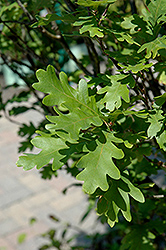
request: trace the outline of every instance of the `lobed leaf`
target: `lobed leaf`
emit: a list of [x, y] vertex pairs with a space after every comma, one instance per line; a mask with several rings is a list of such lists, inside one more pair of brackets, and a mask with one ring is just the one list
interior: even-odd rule
[[112, 83], [112, 86], [107, 86], [103, 88], [98, 91], [98, 94], [102, 94], [106, 92], [106, 93], [103, 99], [102, 99], [98, 102], [98, 106], [102, 108], [104, 107], [104, 103], [106, 103], [106, 108], [111, 111], [113, 111], [116, 107], [117, 109], [122, 105], [122, 101], [121, 98], [128, 103], [130, 101], [129, 94], [129, 89], [127, 88], [127, 84], [122, 84], [119, 82], [120, 80], [125, 78], [127, 76], [121, 75], [117, 75], [110, 77], [108, 76]]
[[164, 116], [162, 115], [163, 111], [161, 110], [156, 110], [156, 113], [154, 114], [149, 115], [148, 121], [146, 122], [150, 123], [150, 125], [147, 131], [148, 136], [151, 138], [154, 136], [156, 136], [159, 131], [161, 130], [163, 123]]
[[82, 172], [77, 175], [77, 179], [83, 181], [84, 181], [83, 188], [86, 192], [91, 194], [95, 192], [95, 191], [99, 186], [102, 190], [106, 191], [108, 188], [107, 175], [113, 178], [114, 179], [119, 179], [120, 177], [120, 172], [119, 170], [114, 163], [112, 158], [118, 159], [122, 159], [124, 156], [124, 154], [122, 150], [116, 147], [113, 143], [114, 142], [120, 143], [123, 142], [121, 139], [116, 138], [113, 134], [107, 133], [105, 133], [106, 141], [106, 143], [97, 142], [97, 146], [95, 150], [90, 152], [85, 155], [78, 161], [77, 166], [79, 168], [85, 168]]
[[54, 13], [52, 14], [48, 14], [44, 17], [42, 17], [38, 15], [36, 15], [37, 22], [34, 23], [30, 26], [33, 28], [37, 28], [39, 26], [45, 26], [52, 22], [53, 21], [61, 20], [61, 21], [65, 22], [69, 22], [73, 23], [76, 19], [77, 18], [73, 15], [68, 13], [69, 14], [60, 16]]
[[152, 55], [153, 60], [157, 55], [159, 50], [162, 49], [166, 49], [166, 37], [165, 35], [161, 37], [158, 37], [154, 40], [150, 42], [146, 43], [141, 46], [137, 52], [138, 53], [139, 53], [145, 50], [146, 48], [146, 54], [145, 58], [149, 59]]
[[23, 167], [24, 170], [29, 170], [35, 167], [38, 169], [46, 165], [53, 159], [52, 168], [53, 170], [57, 170], [58, 169], [65, 164], [61, 162], [61, 160], [63, 157], [59, 152], [60, 149], [64, 149], [68, 147], [67, 146], [63, 140], [59, 138], [55, 138], [47, 136], [41, 135], [43, 136], [38, 136], [36, 137], [31, 141], [34, 146], [42, 150], [40, 153], [36, 154], [27, 154], [23, 156], [20, 156], [19, 159], [16, 164], [17, 164], [18, 167]]
[[131, 221], [132, 217], [131, 218], [130, 207], [130, 202], [129, 195], [133, 197], [136, 200], [140, 202], [144, 202], [145, 200], [143, 195], [141, 191], [132, 184], [126, 177], [122, 176], [121, 175], [121, 179], [117, 180], [115, 180], [111, 179], [111, 183], [108, 190], [106, 192], [102, 193], [98, 201], [97, 206], [97, 213], [101, 214], [105, 214], [108, 219], [108, 222], [112, 228], [118, 220], [118, 214], [120, 210], [127, 221]]
[[62, 71], [59, 76], [60, 80], [56, 76], [54, 68], [52, 66], [48, 66], [47, 71], [41, 70], [37, 71], [37, 77], [39, 80], [39, 82], [34, 84], [33, 87], [38, 90], [49, 94], [43, 99], [43, 103], [48, 106], [55, 106], [55, 105], [59, 106], [63, 104], [66, 108], [70, 111], [69, 114], [63, 115], [56, 107], [55, 109], [59, 116], [48, 116], [48, 120], [56, 124], [54, 127], [55, 130], [63, 129], [70, 134], [71, 139], [78, 139], [79, 131], [82, 129], [86, 129], [93, 125], [97, 126], [101, 126], [103, 122], [100, 118], [95, 99], [93, 96], [91, 97], [88, 96], [88, 87], [86, 81], [83, 79], [80, 80], [78, 90], [74, 89], [70, 86], [68, 82], [67, 75]]
[[99, 1], [85, 0], [78, 0], [77, 3], [79, 5], [87, 7], [93, 6], [94, 7], [98, 7], [99, 5], [113, 3], [117, 0], [105, 0]]
[[146, 15], [148, 19], [152, 25], [153, 26], [155, 26], [157, 22], [158, 23], [162, 21], [166, 21], [165, 17], [166, 9], [166, 1], [164, 0], [151, 0], [149, 4], [148, 5], [148, 10], [146, 10]]
[[58, 112], [59, 116], [47, 116], [47, 118], [50, 122], [55, 123], [54, 129], [57, 130], [62, 129], [69, 133], [71, 138], [72, 139], [77, 140], [79, 137], [79, 133], [81, 129], [84, 130], [88, 129], [91, 126], [98, 126], [102, 125], [102, 122], [100, 118], [95, 113], [83, 111], [78, 107], [74, 109], [70, 113], [65, 115], [61, 113], [61, 112], [57, 110], [57, 114]]

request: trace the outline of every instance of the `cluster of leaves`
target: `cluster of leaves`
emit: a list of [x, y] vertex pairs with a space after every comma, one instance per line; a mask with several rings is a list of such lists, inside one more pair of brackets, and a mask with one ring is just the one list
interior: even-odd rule
[[[46, 179], [48, 170], [48, 178], [63, 166], [78, 180], [83, 182], [83, 189], [92, 200], [97, 200], [97, 211], [102, 221], [107, 221], [112, 228], [122, 215], [130, 224], [127, 235], [123, 237], [121, 249], [136, 249], [136, 246], [143, 249], [155, 249], [165, 237], [165, 224], [164, 203], [165, 191], [162, 190], [162, 186], [153, 185], [151, 174], [157, 175], [157, 171], [162, 169], [164, 176], [165, 166], [166, 137], [165, 122], [166, 96], [165, 92], [166, 76], [165, 54], [166, 44], [165, 28], [166, 22], [166, 5], [165, 0], [152, 0], [145, 3], [141, 1], [120, 1], [116, 0], [102, 1], [80, 0], [75, 2], [68, 0], [56, 2], [56, 6], [52, 1], [42, 1], [42, 4], [34, 8], [33, 4], [28, 6], [19, 2], [3, 7], [1, 13], [2, 32], [6, 35], [0, 38], [2, 42], [1, 48], [3, 63], [7, 65], [25, 81], [28, 87], [28, 94], [33, 93], [36, 99], [31, 108], [41, 109], [49, 122], [45, 127], [43, 121], [38, 129], [36, 137], [31, 141], [32, 145], [40, 149], [40, 154], [27, 154], [19, 158], [17, 165], [25, 170], [29, 170], [35, 167], [39, 169], [52, 162], [52, 173], [49, 166], [44, 168], [43, 175]], [[73, 54], [71, 47], [82, 43], [87, 50], [80, 60]], [[20, 73], [19, 68], [25, 56], [28, 61], [31, 77]], [[28, 141], [35, 132], [35, 127], [31, 122], [29, 132], [26, 124], [21, 128], [19, 133], [24, 136], [28, 133]], [[66, 63], [70, 58], [74, 61], [77, 69], [72, 72], [63, 73]], [[41, 105], [38, 91], [45, 94]], [[47, 15], [43, 17], [39, 11], [47, 10]], [[38, 82], [34, 83], [34, 73], [37, 69], [36, 76]], [[142, 13], [138, 13], [137, 6], [141, 6]], [[10, 114], [15, 115], [17, 111], [13, 108]], [[77, 87], [71, 87], [73, 83], [78, 83]], [[5, 110], [7, 102], [0, 108]], [[69, 159], [73, 160], [73, 164], [69, 166]], [[25, 33], [21, 33], [20, 24]], [[14, 41], [17, 36], [17, 45]], [[5, 56], [8, 51], [9, 57]]]

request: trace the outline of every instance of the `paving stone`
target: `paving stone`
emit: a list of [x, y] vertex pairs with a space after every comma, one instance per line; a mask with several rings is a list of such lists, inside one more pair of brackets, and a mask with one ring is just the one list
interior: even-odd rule
[[0, 237], [0, 250], [16, 250], [13, 246], [13, 244], [10, 244], [8, 240], [4, 240], [6, 239]]
[[1, 175], [1, 177], [0, 188], [3, 189], [4, 193], [11, 192], [12, 190], [20, 188], [20, 183], [19, 185], [18, 179], [14, 178], [13, 178], [9, 175]]
[[70, 207], [74, 207], [76, 204], [80, 204], [80, 202], [84, 201], [85, 196], [83, 194], [82, 190], [81, 190], [78, 188], [71, 188], [72, 190], [65, 195], [63, 194], [62, 193], [60, 198], [55, 200], [50, 203], [50, 206], [54, 208], [58, 211], [63, 211], [69, 209]]
[[1, 221], [0, 232], [0, 236], [6, 236], [4, 235], [9, 234], [11, 233], [18, 228], [18, 225], [13, 218], [9, 217], [7, 218], [3, 221]]
[[41, 192], [42, 190], [46, 190], [50, 188], [49, 183], [49, 181], [45, 181], [42, 179], [41, 178], [39, 174], [37, 173], [38, 174], [31, 173], [33, 174], [26, 172], [28, 173], [21, 178], [20, 179], [20, 183], [27, 187], [28, 189], [33, 191], [34, 192], [39, 192], [39, 191]]
[[19, 226], [26, 225], [26, 224], [30, 219], [31, 218], [33, 217], [33, 211], [31, 209], [27, 209], [26, 207], [21, 204], [15, 203], [17, 204], [15, 204], [11, 206], [7, 209], [6, 214], [9, 218], [9, 216], [13, 218], [14, 218], [14, 220]]
[[17, 188], [12, 190], [12, 192], [2, 193], [4, 194], [0, 195], [0, 208], [5, 208], [3, 207], [9, 206], [15, 202], [19, 202], [21, 199], [25, 199], [27, 197], [31, 194], [31, 191], [26, 188], [22, 186], [22, 187]]

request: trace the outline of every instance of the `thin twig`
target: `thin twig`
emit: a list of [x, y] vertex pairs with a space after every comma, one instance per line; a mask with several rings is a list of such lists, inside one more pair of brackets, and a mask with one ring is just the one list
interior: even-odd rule
[[76, 6], [76, 5], [69, 0], [64, 0], [64, 1], [68, 7], [70, 11], [75, 12]]
[[103, 19], [106, 17], [108, 9], [110, 5], [109, 3], [106, 7], [106, 8], [102, 14], [99, 21], [98, 25], [100, 25]]
[[25, 7], [21, 2], [20, 0], [17, 0], [18, 5], [20, 6], [23, 11], [27, 16], [30, 20], [31, 21], [36, 21], [35, 17], [34, 19], [33, 17], [28, 11]]
[[65, 50], [69, 56], [76, 64], [86, 75], [92, 76], [92, 75], [82, 64], [75, 56], [70, 49], [67, 43], [61, 33], [57, 35], [55, 35], [51, 33], [44, 28], [42, 28], [43, 32], [44, 33], [49, 37], [55, 40], [56, 40], [61, 43], [62, 46]]
[[94, 72], [94, 76], [96, 77], [99, 72], [100, 74], [100, 63], [99, 61], [97, 52], [95, 48], [94, 44], [90, 38], [86, 37], [85, 36], [84, 41], [88, 51], [89, 55], [93, 68]]

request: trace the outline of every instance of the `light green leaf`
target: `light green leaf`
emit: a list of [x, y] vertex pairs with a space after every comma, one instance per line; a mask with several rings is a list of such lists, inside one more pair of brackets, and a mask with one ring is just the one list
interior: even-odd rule
[[19, 235], [17, 241], [18, 239], [18, 243], [21, 244], [25, 242], [27, 235], [28, 234], [23, 233]]
[[82, 34], [86, 32], [89, 32], [91, 37], [97, 36], [98, 37], [103, 37], [104, 35], [102, 32], [103, 30], [97, 27], [94, 27], [94, 24], [88, 24], [90, 25], [85, 25], [79, 30], [80, 34]]
[[73, 110], [73, 111], [68, 114], [63, 114], [57, 110], [57, 114], [58, 112], [59, 116], [47, 116], [47, 118], [50, 122], [55, 123], [54, 130], [62, 129], [69, 133], [71, 138], [77, 140], [79, 137], [79, 133], [81, 129], [84, 130], [88, 129], [89, 127], [94, 125], [97, 126], [101, 126], [102, 124], [102, 122], [100, 118], [94, 113], [88, 111], [83, 111], [78, 107], [74, 109]]
[[146, 43], [141, 46], [137, 52], [138, 53], [139, 53], [145, 50], [146, 48], [146, 56], [145, 56], [148, 60], [151, 56], [154, 59], [157, 55], [158, 54], [158, 50], [162, 49], [166, 49], [166, 37], [165, 35], [161, 37], [158, 37], [154, 40], [150, 42]]
[[113, 86], [107, 86], [103, 88], [98, 91], [98, 94], [102, 94], [106, 92], [106, 93], [103, 99], [102, 99], [98, 102], [98, 106], [102, 108], [104, 107], [104, 103], [106, 103], [106, 108], [112, 111], [116, 108], [118, 109], [122, 104], [122, 102], [121, 98], [128, 103], [130, 101], [129, 94], [129, 89], [127, 88], [127, 84], [121, 84], [119, 81], [124, 78], [124, 75], [116, 75], [112, 77], [108, 77], [111, 79], [112, 85]]
[[0, 18], [3, 14], [4, 13], [9, 10], [9, 11], [13, 8], [19, 8], [19, 6], [17, 2], [14, 2], [11, 4], [3, 6], [0, 10]]
[[99, 1], [85, 0], [78, 0], [77, 3], [79, 5], [87, 7], [93, 6], [94, 7], [98, 7], [99, 5], [113, 3], [117, 0], [105, 0]]
[[136, 200], [139, 202], [144, 203], [145, 201], [144, 195], [143, 195], [141, 191], [130, 182], [126, 177], [122, 176], [121, 177], [121, 178], [128, 186], [130, 190], [128, 193]]
[[65, 164], [60, 161], [63, 157], [59, 152], [60, 149], [63, 149], [68, 148], [62, 139], [58, 138], [48, 137], [41, 136], [37, 136], [31, 141], [34, 146], [42, 150], [40, 153], [36, 154], [27, 154], [23, 156], [20, 156], [19, 159], [16, 164], [17, 164], [18, 167], [23, 167], [24, 170], [29, 170], [35, 167], [38, 169], [46, 165], [53, 159], [52, 167], [54, 171], [55, 170], [59, 169], [60, 167], [64, 165]]
[[79, 17], [79, 21], [77, 21], [72, 25], [77, 26], [81, 26], [83, 27], [79, 29], [79, 33], [82, 34], [86, 32], [89, 32], [91, 37], [97, 36], [98, 37], [102, 37], [105, 35], [101, 32], [104, 31], [98, 27], [97, 24], [97, 23], [94, 17], [92, 16], [88, 16], [86, 17]]
[[125, 201], [126, 205], [126, 210], [124, 211], [125, 210], [121, 210], [122, 213], [125, 219], [130, 222], [132, 219], [132, 217], [130, 211], [130, 202], [128, 193], [123, 190], [119, 188], [118, 189], [121, 195]]
[[91, 18], [92, 20], [92, 16], [88, 16], [86, 17], [79, 17], [80, 20], [75, 22], [74, 22], [73, 26], [80, 26], [86, 23], [88, 23], [92, 22]]
[[163, 133], [157, 137], [156, 138], [159, 145], [161, 149], [164, 149], [162, 150], [166, 151], [166, 131], [163, 131]]
[[120, 42], [126, 41], [130, 44], [135, 44], [139, 46], [141, 45], [138, 43], [134, 40], [133, 40], [132, 36], [127, 33], [123, 32], [119, 32], [113, 31], [111, 32], [116, 36], [117, 40], [122, 41]]
[[149, 4], [148, 5], [148, 10], [146, 10], [146, 15], [151, 24], [154, 26], [155, 26], [157, 22], [158, 23], [162, 21], [166, 21], [165, 17], [166, 9], [166, 1], [164, 0], [151, 0]]
[[161, 110], [156, 110], [156, 113], [154, 114], [149, 115], [148, 121], [146, 122], [150, 123], [150, 125], [147, 131], [148, 137], [153, 138], [151, 137], [156, 136], [159, 131], [160, 131], [163, 124], [163, 122], [164, 116], [162, 115], [163, 111]]
[[138, 73], [138, 72], [146, 69], [151, 67], [152, 65], [153, 67], [153, 63], [145, 64], [145, 60], [142, 60], [140, 63], [133, 65], [126, 66], [119, 64], [122, 68], [128, 71], [132, 71], [134, 73]]
[[138, 25], [131, 22], [134, 20], [134, 16], [132, 14], [131, 16], [125, 17], [124, 16], [124, 20], [121, 24], [122, 28], [126, 29], [130, 29], [130, 33], [133, 34], [137, 32], [136, 30], [135, 32], [135, 29], [137, 26]]
[[67, 75], [62, 71], [59, 76], [60, 80], [59, 81], [56, 75], [53, 66], [48, 66], [47, 71], [41, 70], [37, 71], [37, 77], [40, 82], [33, 84], [33, 87], [38, 90], [49, 94], [43, 99], [43, 103], [48, 106], [53, 106], [57, 105], [58, 106], [63, 105], [70, 111], [68, 115], [64, 115], [55, 108], [57, 113], [59, 113], [59, 116], [52, 117], [48, 117], [49, 121], [57, 124], [54, 128], [60, 129], [65, 128], [66, 132], [70, 133], [71, 139], [78, 139], [80, 129], [86, 129], [92, 125], [98, 126], [102, 125], [102, 121], [99, 117], [99, 113], [97, 108], [95, 99], [93, 96], [89, 97], [88, 94], [88, 87], [86, 81], [83, 79], [80, 80], [78, 89], [74, 89], [70, 86], [68, 82]]
[[122, 150], [117, 148], [112, 142], [122, 142], [122, 140], [117, 138], [112, 134], [108, 133], [105, 134], [107, 142], [106, 143], [102, 143], [98, 141], [97, 144], [98, 145], [94, 151], [90, 151], [89, 153], [85, 155], [78, 161], [77, 166], [79, 168], [85, 168], [82, 172], [77, 175], [77, 179], [83, 181], [84, 181], [83, 188], [87, 193], [94, 193], [94, 192], [99, 186], [102, 190], [106, 191], [108, 189], [107, 176], [108, 175], [114, 179], [119, 179], [120, 177], [120, 171], [115, 165], [112, 159], [113, 158], [117, 159], [121, 159], [125, 156], [124, 155]]
[[50, 65], [49, 64], [46, 71], [42, 69], [37, 70], [36, 75], [39, 82], [33, 84], [33, 88], [44, 93], [49, 94], [43, 99], [43, 103], [47, 106], [52, 106], [56, 105], [60, 106], [61, 104], [70, 103], [71, 101], [73, 108], [76, 104], [78, 106], [79, 104], [77, 100], [76, 101], [77, 91], [71, 87], [68, 83], [68, 79], [66, 74], [62, 71], [59, 76], [60, 80], [57, 78], [54, 67]]

